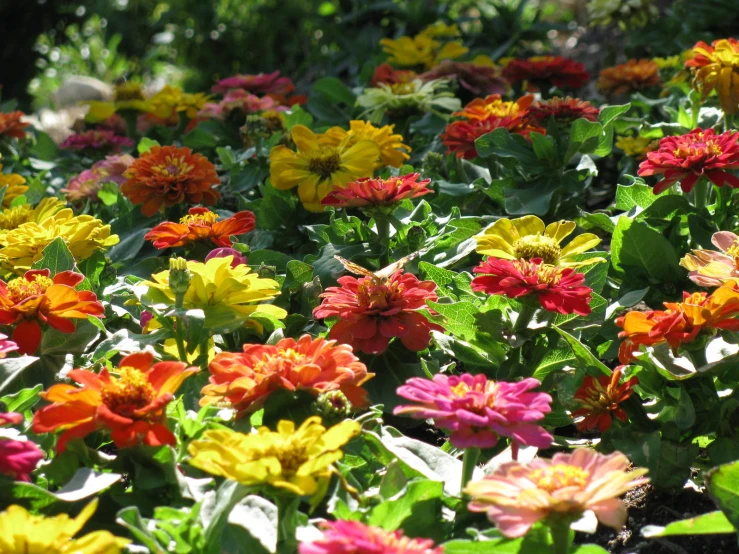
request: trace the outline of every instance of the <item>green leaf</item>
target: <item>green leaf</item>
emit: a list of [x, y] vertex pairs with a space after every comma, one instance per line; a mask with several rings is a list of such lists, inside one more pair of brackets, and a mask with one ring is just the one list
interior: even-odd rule
[[542, 216], [546, 215], [550, 209], [551, 201], [553, 195], [556, 189], [556, 187], [549, 184], [545, 184], [525, 189], [504, 189], [505, 203], [505, 212], [510, 215], [526, 215], [530, 214]]
[[601, 107], [598, 119], [601, 124], [605, 127], [615, 120], [618, 116], [628, 112], [632, 104], [628, 103], [627, 104], [621, 105], [605, 106]]
[[43, 390], [43, 386], [39, 384], [32, 388], [25, 388], [17, 393], [0, 398], [0, 402], [4, 405], [6, 412], [23, 412], [33, 407], [38, 401], [40, 392]]
[[118, 198], [120, 190], [117, 184], [112, 182], [108, 182], [103, 184], [102, 188], [98, 192], [97, 196], [105, 206], [113, 206], [118, 202]]
[[545, 161], [553, 162], [557, 160], [557, 154], [556, 147], [552, 138], [536, 132], [532, 132], [529, 136], [532, 142], [534, 152], [539, 159]]
[[318, 80], [313, 84], [312, 89], [314, 93], [320, 93], [333, 102], [342, 103], [353, 107], [356, 101], [356, 97], [352, 91], [340, 80], [334, 77], [327, 77]]
[[497, 156], [503, 158], [513, 158], [523, 165], [529, 167], [535, 167], [540, 164], [536, 156], [524, 138], [518, 135], [513, 135], [503, 128], [501, 128], [484, 135], [475, 140], [475, 147], [479, 157], [484, 157]]
[[139, 154], [143, 154], [149, 152], [153, 146], [160, 146], [159, 142], [153, 139], [147, 137], [143, 137], [137, 146], [137, 150]]
[[710, 495], [722, 511], [728, 520], [735, 528], [739, 528], [739, 460], [731, 463], [719, 466], [711, 470], [705, 477], [707, 489]]
[[285, 117], [285, 124], [287, 131], [291, 130], [294, 125], [302, 125], [310, 127], [313, 122], [313, 116], [298, 106], [295, 106]]
[[34, 269], [49, 269], [52, 276], [64, 271], [73, 270], [75, 266], [75, 260], [65, 242], [61, 237], [57, 237], [43, 249], [42, 258], [31, 266]]
[[[635, 183], [629, 186], [618, 185], [616, 193], [616, 208], [620, 210], [628, 211], [635, 207], [642, 208], [646, 208], [656, 201], [661, 195], [655, 195], [652, 187], [648, 186], [639, 178]], [[668, 192], [664, 192], [663, 195], [668, 194]]]
[[402, 528], [409, 536], [425, 535], [435, 529], [439, 530], [439, 525], [441, 505], [441, 497], [443, 493], [443, 484], [437, 481], [427, 480], [416, 480], [408, 483], [406, 487], [397, 494], [374, 507], [370, 512], [367, 523], [371, 525], [379, 526], [387, 530], [392, 531]]
[[194, 149], [213, 148], [217, 146], [218, 142], [212, 133], [198, 126], [194, 129], [182, 137], [182, 142], [184, 146]]
[[554, 328], [567, 343], [572, 350], [573, 354], [577, 360], [585, 368], [590, 367], [597, 368], [602, 374], [610, 376], [612, 371], [604, 364], [584, 345], [576, 338], [560, 328], [555, 326]]
[[647, 278], [649, 283], [666, 283], [678, 281], [682, 273], [679, 263], [678, 255], [669, 240], [662, 234], [648, 227], [645, 223], [632, 220], [623, 215], [619, 220], [613, 235], [611, 246], [612, 264], [614, 268], [629, 275], [632, 279]]
[[0, 359], [0, 393], [8, 389], [13, 380], [19, 376], [21, 372], [39, 359], [39, 358], [26, 355], [14, 358], [6, 358]]
[[649, 538], [682, 535], [694, 535], [735, 533], [736, 529], [728, 519], [724, 513], [720, 511], [714, 511], [692, 518], [675, 521], [670, 523], [666, 527], [649, 525], [642, 528], [641, 533], [644, 537]]
[[254, 552], [260, 550], [271, 553], [276, 552], [278, 536], [278, 508], [271, 502], [257, 495], [250, 495], [237, 503], [228, 515], [228, 524], [237, 526], [245, 530], [251, 539], [250, 544], [240, 544], [244, 552]]
[[581, 118], [575, 121], [572, 125], [569, 138], [569, 144], [564, 160], [568, 161], [578, 152], [588, 153], [593, 151], [597, 146], [600, 139], [603, 133], [603, 127], [600, 123]]

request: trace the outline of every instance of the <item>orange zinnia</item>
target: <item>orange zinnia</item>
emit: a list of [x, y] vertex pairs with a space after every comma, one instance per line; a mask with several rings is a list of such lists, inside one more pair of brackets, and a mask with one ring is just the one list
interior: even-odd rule
[[152, 446], [176, 445], [176, 438], [166, 425], [166, 406], [174, 398], [174, 394], [186, 378], [199, 370], [182, 362], [163, 362], [153, 363], [153, 355], [147, 351], [128, 355], [121, 360], [117, 378], [111, 376], [106, 368], [99, 375], [89, 370], [76, 369], [69, 372], [67, 377], [83, 386], [59, 384], [53, 386], [40, 396], [53, 404], [44, 407], [34, 414], [32, 428], [34, 433], [47, 433], [60, 429], [64, 431], [57, 443], [57, 452], [63, 452], [68, 441], [74, 438], [83, 438], [98, 429], [108, 429], [117, 448], [131, 447], [141, 443]]
[[19, 139], [25, 138], [25, 133], [24, 129], [30, 125], [20, 120], [26, 115], [20, 111], [13, 111], [15, 112], [5, 113], [0, 112], [0, 136], [6, 136]]
[[246, 234], [255, 228], [255, 215], [249, 211], [242, 211], [222, 221], [217, 221], [220, 216], [204, 207], [190, 208], [188, 215], [181, 218], [179, 223], [171, 222], [165, 222], [158, 225], [145, 235], [145, 240], [151, 240], [156, 248], [161, 249], [183, 246], [192, 242], [209, 240], [218, 247], [227, 247], [231, 246], [230, 236]]
[[225, 352], [217, 355], [209, 365], [211, 383], [202, 389], [201, 405], [227, 403], [243, 414], [259, 408], [270, 394], [280, 388], [290, 391], [304, 390], [316, 396], [322, 393], [338, 390], [344, 394], [354, 407], [361, 408], [368, 406], [367, 392], [360, 386], [375, 375], [367, 372], [366, 366], [354, 355], [350, 346], [319, 338], [312, 339], [310, 335], [304, 335], [297, 341], [291, 338], [282, 339], [274, 345], [245, 344], [241, 353]]
[[201, 154], [193, 154], [191, 149], [185, 147], [167, 146], [153, 146], [151, 150], [132, 163], [124, 175], [128, 180], [121, 185], [121, 192], [134, 204], [142, 204], [142, 213], [150, 218], [164, 205], [169, 207], [181, 203], [213, 205], [221, 195], [212, 188], [220, 183], [214, 165]]
[[644, 59], [637, 60], [631, 59], [626, 63], [603, 69], [600, 73], [597, 83], [597, 88], [606, 95], [621, 95], [643, 90], [660, 84], [659, 67], [655, 61]]
[[51, 279], [49, 269], [27, 271], [22, 277], [18, 277], [7, 282], [0, 280], [0, 325], [16, 325], [11, 339], [18, 345], [19, 354], [34, 354], [39, 346], [43, 335], [39, 320], [64, 333], [74, 333], [75, 325], [69, 319], [85, 319], [90, 315], [100, 318], [104, 316], [104, 308], [93, 292], [74, 290], [84, 279], [83, 275], [69, 271], [60, 272]]
[[465, 106], [463, 110], [454, 113], [453, 115], [462, 117], [473, 120], [485, 120], [492, 116], [501, 118], [508, 117], [514, 118], [526, 116], [528, 109], [535, 100], [534, 95], [525, 95], [515, 101], [503, 101], [500, 94], [493, 94], [483, 98], [476, 98]]

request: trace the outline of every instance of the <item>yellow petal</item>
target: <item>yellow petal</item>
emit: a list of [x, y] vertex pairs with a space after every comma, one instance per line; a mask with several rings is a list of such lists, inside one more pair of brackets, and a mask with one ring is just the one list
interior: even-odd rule
[[546, 235], [554, 239], [557, 243], [561, 243], [563, 239], [570, 235], [575, 229], [576, 225], [573, 221], [562, 220], [550, 224], [546, 227], [545, 232]]
[[591, 233], [584, 233], [577, 236], [564, 247], [561, 252], [560, 257], [569, 257], [574, 255], [583, 253], [591, 249], [600, 244], [601, 240], [599, 237]]
[[536, 216], [532, 215], [529, 215], [510, 221], [516, 229], [520, 237], [531, 235], [543, 234], [545, 231], [545, 226], [542, 220]]
[[302, 125], [296, 125], [292, 127], [291, 134], [293, 141], [300, 152], [308, 152], [319, 147], [318, 138], [310, 129]]

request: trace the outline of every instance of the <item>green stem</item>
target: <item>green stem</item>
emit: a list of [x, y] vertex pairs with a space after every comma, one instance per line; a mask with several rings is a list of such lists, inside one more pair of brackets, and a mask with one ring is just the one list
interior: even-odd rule
[[513, 332], [517, 333], [527, 329], [529, 324], [538, 310], [538, 307], [528, 303], [529, 302], [523, 301], [522, 308], [518, 315], [513, 328]]
[[465, 449], [463, 456], [463, 462], [461, 486], [461, 490], [463, 490], [472, 477], [481, 453], [480, 449], [476, 447], [469, 447]]
[[389, 252], [390, 248], [389, 243], [390, 243], [389, 230], [390, 224], [388, 219], [382, 216], [376, 216], [375, 219], [377, 230], [378, 242], [381, 248], [380, 263], [381, 269], [389, 265]]
[[709, 196], [713, 185], [705, 177], [701, 177], [696, 183], [694, 187], [694, 204], [697, 210], [699, 211], [703, 209], [707, 206]]
[[553, 542], [552, 549], [553, 554], [569, 554], [571, 543], [571, 535], [569, 526], [567, 522], [561, 521], [549, 525], [552, 539]]
[[725, 112], [724, 117], [724, 130], [727, 131], [733, 128], [734, 126], [734, 114], [726, 114]]
[[701, 97], [698, 93], [694, 93], [691, 110], [691, 130], [697, 128], [698, 124], [699, 115], [701, 104]]
[[275, 499], [278, 509], [278, 531], [277, 554], [292, 554], [296, 552], [298, 544], [296, 538], [297, 516], [297, 511], [299, 504], [299, 498], [287, 498], [281, 496]]
[[185, 346], [184, 331], [185, 324], [182, 318], [177, 317], [176, 320], [175, 338], [179, 355], [180, 361], [187, 363], [188, 362], [188, 358]]

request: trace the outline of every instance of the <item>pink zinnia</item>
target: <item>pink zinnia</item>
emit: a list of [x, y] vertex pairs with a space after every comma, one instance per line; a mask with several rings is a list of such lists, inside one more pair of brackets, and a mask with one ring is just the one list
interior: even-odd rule
[[223, 79], [212, 87], [212, 92], [222, 94], [235, 89], [239, 89], [256, 94], [273, 94], [279, 96], [285, 96], [294, 90], [295, 86], [290, 78], [280, 75], [280, 71], [276, 71], [268, 74], [261, 73], [256, 75], [247, 75], [239, 74]]
[[482, 374], [453, 376], [438, 374], [431, 380], [424, 378], [412, 378], [396, 390], [398, 395], [416, 403], [395, 407], [394, 414], [406, 414], [418, 419], [433, 419], [436, 426], [449, 431], [451, 444], [458, 448], [478, 447], [487, 448], [495, 446], [501, 436], [510, 437], [515, 446], [528, 445], [544, 448], [550, 447], [553, 437], [536, 423], [551, 411], [552, 397], [546, 393], [528, 392], [542, 384], [538, 380], [530, 378], [514, 383], [489, 380]]
[[222, 247], [213, 249], [209, 252], [205, 259], [206, 262], [213, 258], [221, 258], [231, 256], [233, 257], [230, 267], [234, 268], [240, 265], [246, 265], [248, 261], [247, 257], [243, 255], [235, 249], [228, 247]]
[[133, 147], [133, 141], [127, 137], [118, 135], [111, 130], [97, 129], [74, 134], [66, 138], [59, 146], [64, 149], [73, 149], [77, 150], [82, 149], [101, 149], [115, 151], [120, 151], [122, 147]]
[[620, 451], [606, 456], [588, 448], [578, 448], [571, 454], [556, 453], [551, 460], [538, 458], [527, 464], [511, 462], [502, 465], [492, 473], [480, 480], [468, 483], [464, 492], [472, 498], [468, 506], [471, 511], [486, 512], [489, 519], [496, 524], [503, 535], [512, 538], [524, 536], [535, 523], [547, 519], [553, 524], [558, 520], [569, 523], [578, 520], [587, 511], [592, 511], [602, 524], [617, 529], [623, 527], [627, 515], [626, 508], [619, 497], [634, 488], [647, 483], [649, 479], [641, 477], [647, 473], [647, 469], [637, 468], [629, 472], [630, 462]]
[[348, 521], [341, 520], [332, 522], [327, 521], [322, 524], [323, 532], [322, 537], [311, 542], [304, 542], [299, 545], [298, 554], [444, 554], [441, 546], [435, 547], [432, 540], [420, 538], [410, 538], [404, 535], [401, 530], [393, 531], [387, 531], [378, 527], [369, 526], [358, 521]]
[[45, 457], [44, 452], [38, 448], [36, 444], [30, 441], [23, 441], [10, 439], [0, 438], [0, 474], [6, 475], [18, 481], [30, 481], [29, 475], [36, 467], [39, 461]]
[[[13, 341], [8, 339], [7, 335], [0, 333], [0, 359], [5, 358], [7, 353], [18, 350], [18, 345]], [[3, 414], [0, 414], [0, 425], [4, 424], [3, 423], [2, 418]], [[18, 414], [6, 414], [9, 415], [20, 415]]]
[[119, 185], [127, 180], [122, 175], [134, 161], [133, 156], [126, 154], [108, 155], [104, 160], [96, 162], [90, 169], [84, 171], [70, 180], [66, 188], [60, 190], [70, 202], [77, 202], [86, 200], [97, 201], [99, 192], [105, 183], [112, 182]]
[[6, 412], [4, 413], [0, 413], [0, 427], [8, 425], [16, 425], [22, 422], [24, 419], [22, 414], [15, 412]]

